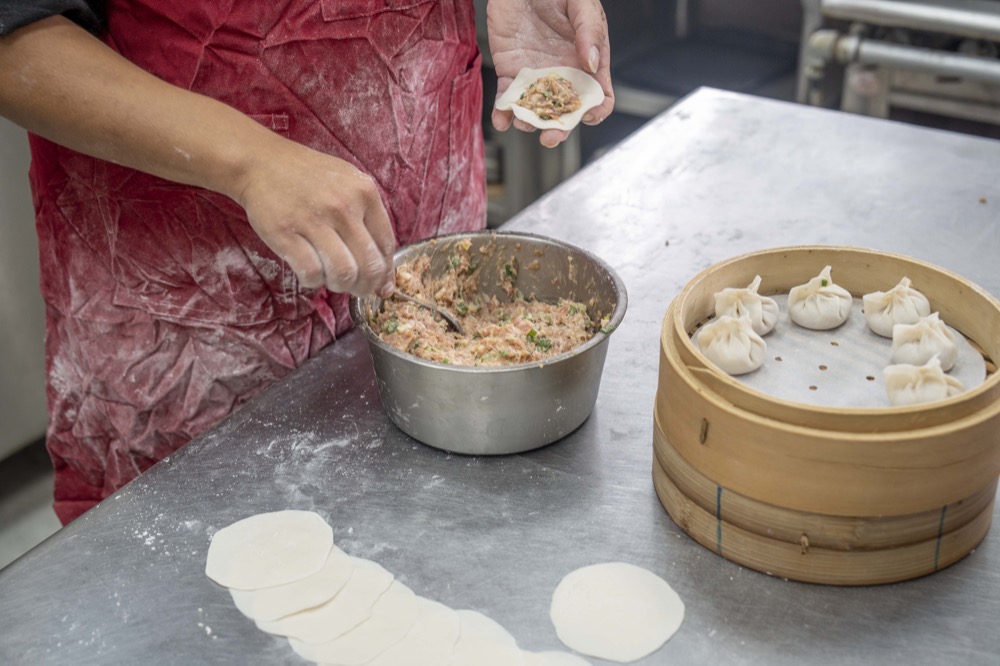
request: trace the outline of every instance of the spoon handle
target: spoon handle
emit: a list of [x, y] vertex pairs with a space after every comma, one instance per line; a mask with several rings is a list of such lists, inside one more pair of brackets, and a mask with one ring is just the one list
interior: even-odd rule
[[397, 290], [393, 292], [392, 296], [408, 301], [422, 307], [433, 311], [439, 315], [460, 335], [465, 336], [463, 328], [453, 315], [439, 306], [417, 299], [403, 292]]

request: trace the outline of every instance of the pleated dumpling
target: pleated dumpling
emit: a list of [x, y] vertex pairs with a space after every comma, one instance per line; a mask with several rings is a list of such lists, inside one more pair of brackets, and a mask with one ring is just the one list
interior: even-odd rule
[[892, 349], [891, 358], [894, 363], [904, 363], [922, 366], [935, 356], [939, 359], [942, 369], [947, 372], [953, 368], [957, 357], [958, 349], [955, 336], [941, 320], [938, 312], [934, 312], [912, 324], [895, 324], [892, 333]]
[[896, 364], [887, 366], [884, 370], [885, 385], [889, 400], [893, 406], [915, 405], [942, 400], [958, 394], [965, 390], [963, 384], [957, 379], [946, 374], [942, 368], [940, 360], [935, 356], [924, 365]]
[[871, 330], [880, 336], [892, 338], [894, 324], [915, 324], [922, 317], [929, 316], [931, 309], [929, 301], [922, 293], [910, 286], [911, 282], [908, 277], [903, 277], [896, 286], [886, 292], [878, 291], [862, 295], [865, 317]]
[[696, 337], [699, 348], [714, 364], [730, 375], [739, 375], [751, 372], [759, 368], [763, 364], [766, 351], [766, 343], [761, 336], [754, 332], [752, 324], [748, 317], [735, 317], [723, 315], [702, 327]]
[[745, 316], [750, 319], [754, 332], [762, 336], [772, 331], [777, 322], [779, 314], [779, 307], [774, 299], [759, 295], [758, 290], [762, 280], [758, 274], [747, 288], [726, 288], [714, 294], [716, 316], [728, 315], [739, 318]]
[[853, 303], [853, 298], [847, 290], [833, 283], [831, 276], [831, 266], [826, 266], [818, 275], [805, 284], [792, 288], [789, 293], [787, 305], [789, 315], [793, 322], [802, 327], [815, 330], [826, 330], [835, 328], [843, 324], [849, 317]]

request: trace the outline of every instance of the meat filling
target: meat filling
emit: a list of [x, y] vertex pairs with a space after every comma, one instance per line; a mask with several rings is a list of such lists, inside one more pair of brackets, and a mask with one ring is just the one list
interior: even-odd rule
[[582, 101], [570, 81], [565, 78], [555, 74], [548, 74], [535, 81], [521, 95], [516, 104], [532, 111], [540, 118], [544, 120], [558, 119], [562, 115], [575, 111], [581, 107]]
[[372, 318], [371, 325], [384, 341], [398, 349], [431, 361], [464, 366], [496, 366], [535, 362], [572, 350], [590, 339], [608, 321], [592, 319], [585, 304], [564, 299], [551, 303], [525, 298], [514, 286], [519, 268], [514, 258], [503, 265], [501, 278], [503, 291], [510, 296], [503, 300], [480, 293], [478, 269], [484, 257], [470, 251], [470, 241], [464, 241], [449, 259], [448, 271], [440, 277], [430, 277], [427, 272], [431, 262], [427, 255], [397, 267], [396, 278], [397, 289], [422, 300], [435, 302], [458, 316], [467, 335], [461, 337], [432, 312], [406, 301], [389, 298]]

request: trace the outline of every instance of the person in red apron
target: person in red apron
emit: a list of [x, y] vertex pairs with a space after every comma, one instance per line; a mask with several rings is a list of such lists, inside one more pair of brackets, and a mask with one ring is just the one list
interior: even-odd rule
[[[31, 169], [46, 315], [47, 392], [50, 416], [46, 443], [55, 468], [55, 512], [66, 524], [314, 355], [351, 327], [347, 294], [390, 293], [393, 288], [392, 255], [397, 244], [485, 226], [485, 183], [481, 121], [482, 87], [471, 0], [275, 0], [271, 2], [116, 0], [15, 0], [0, 11], [0, 113], [30, 130]], [[559, 45], [550, 58], [596, 71], [609, 97], [585, 122], [599, 123], [612, 109], [606, 22], [598, 0], [491, 0], [488, 25], [502, 92], [519, 68], [539, 56], [523, 42], [526, 33]], [[540, 141], [555, 146], [567, 133], [546, 129]], [[510, 113], [493, 113], [499, 130], [511, 125]]]

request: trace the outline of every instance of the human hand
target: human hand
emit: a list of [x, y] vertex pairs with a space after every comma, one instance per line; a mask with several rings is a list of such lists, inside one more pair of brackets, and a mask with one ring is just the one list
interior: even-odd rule
[[389, 218], [373, 179], [345, 161], [276, 136], [276, 140], [248, 170], [239, 194], [234, 197], [246, 210], [250, 224], [266, 244], [291, 266], [303, 286], [313, 288], [325, 286], [332, 291], [349, 293], [356, 296], [378, 295], [387, 298], [394, 289], [393, 255], [396, 243]]
[[[614, 101], [610, 72], [610, 49], [606, 16], [599, 0], [489, 0], [487, 11], [489, 44], [498, 80], [497, 98], [505, 92], [520, 69], [525, 67], [572, 66], [588, 72], [600, 83], [605, 95], [603, 103], [587, 112], [581, 121], [589, 125], [597, 125], [613, 111]], [[511, 111], [501, 111], [493, 107], [492, 125], [501, 132], [512, 126], [523, 131], [535, 131], [534, 127], [514, 117]], [[547, 147], [554, 147], [568, 138], [570, 131], [546, 128], [540, 132], [540, 142]]]

